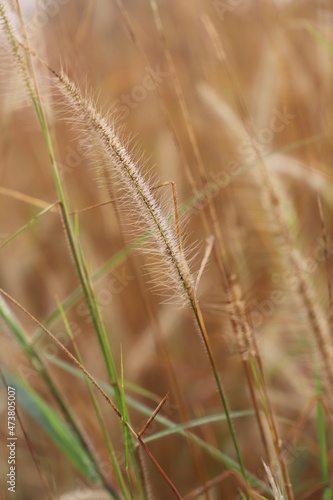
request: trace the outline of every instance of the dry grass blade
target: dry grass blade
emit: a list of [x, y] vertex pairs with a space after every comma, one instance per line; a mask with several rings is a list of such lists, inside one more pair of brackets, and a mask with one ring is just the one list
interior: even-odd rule
[[157, 415], [169, 398], [169, 394], [168, 392], [160, 402], [154, 411], [140, 431], [138, 432], [138, 436], [141, 437], [153, 421], [154, 420], [156, 415]]
[[[17, 495], [21, 500], [78, 497], [147, 500], [151, 498], [255, 499], [330, 498], [333, 494], [331, 444], [333, 369], [333, 224], [332, 209], [333, 53], [332, 6], [324, 2], [277, 1], [273, 2], [127, 0], [72, 2], [68, 0], [0, 0], [0, 277], [1, 369], [9, 385], [16, 388], [18, 404], [29, 438], [38, 452], [42, 477], [27, 446], [18, 435], [19, 455], [16, 482]], [[5, 474], [9, 472], [5, 447], [0, 462]], [[47, 439], [47, 448], [38, 441], [41, 431]], [[3, 404], [0, 416], [5, 422], [7, 406]], [[1, 438], [5, 443], [7, 430], [1, 429]]]
[[[30, 205], [45, 209], [49, 207], [50, 205], [49, 203], [34, 197], [32, 197], [24, 193], [19, 192], [15, 190], [9, 189], [4, 187], [0, 187], [0, 192], [1, 194], [23, 202]], [[58, 212], [56, 208], [52, 208], [53, 213], [54, 212]]]
[[[223, 50], [218, 50], [217, 54], [232, 86], [237, 100], [239, 112], [243, 122], [243, 129], [246, 133], [258, 160], [259, 166], [259, 173], [262, 182], [266, 189], [269, 200], [272, 216], [277, 224], [278, 230], [282, 237], [287, 251], [287, 255], [291, 266], [299, 284], [298, 288], [308, 314], [309, 319], [320, 351], [325, 365], [326, 374], [333, 388], [333, 344], [329, 334], [327, 322], [324, 317], [318, 305], [314, 294], [303, 271], [301, 256], [293, 244], [293, 238], [285, 214], [283, 213], [281, 196], [275, 188], [267, 169], [262, 153], [254, 140], [256, 132], [242, 95], [240, 91], [231, 67], [228, 62], [226, 54]], [[209, 24], [209, 30], [215, 32], [212, 24]], [[218, 44], [218, 39], [215, 35], [215, 43]]]
[[[16, 402], [15, 414], [19, 422], [25, 440], [29, 449], [29, 450], [39, 474], [42, 483], [46, 494], [49, 500], [53, 500], [54, 497], [51, 491], [50, 486], [48, 482], [43, 469], [40, 462], [37, 452], [26, 430], [25, 426], [21, 417], [20, 411], [18, 408]], [[5, 376], [0, 368], [0, 377], [3, 383], [4, 387], [8, 389], [8, 385], [6, 381]]]
[[196, 296], [201, 278], [208, 261], [209, 258], [214, 244], [214, 238], [215, 237], [211, 236], [206, 238], [206, 246], [204, 256], [202, 260], [198, 274], [196, 280], [194, 291], [195, 296]]
[[332, 292], [332, 288], [330, 276], [329, 257], [327, 247], [328, 249], [327, 234], [326, 227], [324, 221], [324, 217], [322, 204], [321, 199], [318, 194], [317, 199], [322, 230], [322, 234], [324, 243], [325, 261], [327, 278], [327, 283], [329, 303], [329, 321], [331, 329], [331, 335], [333, 340], [333, 309]]
[[[0, 293], [16, 306], [44, 331], [48, 336], [67, 356], [84, 374], [101, 394], [114, 411], [121, 421], [123, 421], [123, 416], [116, 406], [107, 394], [88, 371], [63, 344], [19, 303], [3, 290], [0, 287]], [[128, 422], [125, 423], [129, 431], [143, 449], [151, 461], [170, 487], [177, 497], [178, 498], [182, 498], [178, 491], [151, 453], [149, 449]]]

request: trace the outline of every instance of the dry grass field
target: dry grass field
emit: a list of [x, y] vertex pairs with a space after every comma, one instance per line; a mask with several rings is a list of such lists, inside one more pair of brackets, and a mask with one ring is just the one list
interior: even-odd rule
[[45, 499], [77, 500], [130, 499], [333, 499], [333, 314], [332, 291], [333, 219], [332, 166], [333, 5], [327, 0], [0, 0], [0, 378], [0, 498], [26, 500]]

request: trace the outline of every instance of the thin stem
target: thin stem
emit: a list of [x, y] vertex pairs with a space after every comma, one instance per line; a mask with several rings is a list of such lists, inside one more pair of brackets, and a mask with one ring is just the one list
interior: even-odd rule
[[222, 403], [226, 416], [228, 426], [232, 439], [235, 449], [238, 461], [240, 466], [241, 472], [247, 483], [247, 476], [243, 462], [238, 444], [237, 438], [234, 430], [230, 413], [227, 402], [222, 385], [218, 372], [213, 354], [206, 329], [200, 308], [197, 302], [193, 301], [192, 307], [205, 345], [216, 382], [218, 390]]
[[[77, 359], [52, 333], [48, 330], [27, 310], [10, 295], [1, 288], [0, 289], [0, 294], [1, 294], [17, 307], [41, 328], [52, 340], [67, 356], [83, 373], [100, 393], [111, 407], [122, 423], [124, 419], [122, 414], [103, 388], [97, 383], [95, 379], [90, 373]], [[145, 452], [151, 461], [174, 492], [179, 499], [183, 498], [151, 453], [147, 446], [133, 429], [127, 420], [125, 424], [128, 430]]]
[[[91, 316], [93, 324], [99, 340], [111, 383], [115, 385], [117, 402], [119, 407], [121, 407], [121, 396], [116, 369], [113, 358], [109, 342], [95, 294], [94, 290], [85, 273], [83, 255], [77, 247], [68, 209], [64, 195], [56, 162], [51, 138], [41, 105], [33, 84], [30, 78], [25, 64], [19, 50], [19, 46], [7, 17], [6, 10], [0, 0], [0, 15], [4, 23], [5, 30], [7, 34], [13, 49], [15, 58], [22, 73], [37, 114], [38, 118], [46, 143], [55, 182], [57, 192], [60, 204], [65, 231], [78, 275]], [[135, 467], [136, 476], [140, 492], [142, 492], [142, 488], [140, 485], [140, 477], [134, 452], [133, 451], [132, 457]], [[32, 53], [27, 44], [27, 52], [31, 57]]]

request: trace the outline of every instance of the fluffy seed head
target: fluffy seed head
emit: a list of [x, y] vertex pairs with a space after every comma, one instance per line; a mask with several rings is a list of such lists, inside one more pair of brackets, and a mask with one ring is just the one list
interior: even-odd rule
[[146, 227], [148, 228], [155, 243], [153, 253], [158, 254], [163, 261], [165, 275], [172, 278], [173, 288], [173, 294], [177, 291], [188, 301], [193, 302], [194, 298], [194, 291], [193, 281], [183, 254], [179, 246], [175, 233], [171, 228], [167, 218], [164, 214], [160, 205], [152, 190], [150, 185], [140, 166], [133, 158], [118, 136], [114, 128], [96, 109], [92, 101], [83, 96], [77, 86], [66, 75], [63, 71], [58, 76], [59, 88], [75, 112], [78, 119], [84, 120], [85, 125], [89, 124], [90, 128], [93, 132], [106, 162], [106, 168], [114, 170], [116, 177], [120, 182], [124, 199], [124, 204], [130, 203], [135, 211], [137, 221], [144, 222]]

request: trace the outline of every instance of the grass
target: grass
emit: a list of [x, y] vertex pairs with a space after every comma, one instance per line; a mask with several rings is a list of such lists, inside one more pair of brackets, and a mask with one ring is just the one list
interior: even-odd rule
[[[0, 0], [1, 46], [3, 81], [2, 85], [1, 198], [3, 204], [0, 249], [3, 261], [0, 297], [4, 348], [0, 358], [4, 402], [9, 384], [17, 389], [19, 459], [15, 491], [18, 498], [64, 498], [84, 494], [89, 498], [272, 498], [279, 499], [332, 498], [332, 417], [333, 353], [331, 279], [331, 231], [330, 161], [332, 52], [329, 6], [300, 7], [295, 3], [228, 6], [196, 0], [191, 8], [186, 2], [94, 2], [59, 4], [51, 15], [50, 6], [37, 7], [47, 26], [31, 31], [31, 22], [38, 23], [22, 2]], [[125, 138], [135, 132], [156, 165], [150, 168], [138, 145]], [[3, 498], [10, 498], [6, 484], [7, 460], [5, 446], [1, 451]], [[98, 104], [88, 88], [101, 90]], [[308, 56], [316, 53], [316, 65]], [[0, 432], [6, 440], [6, 426]]]

